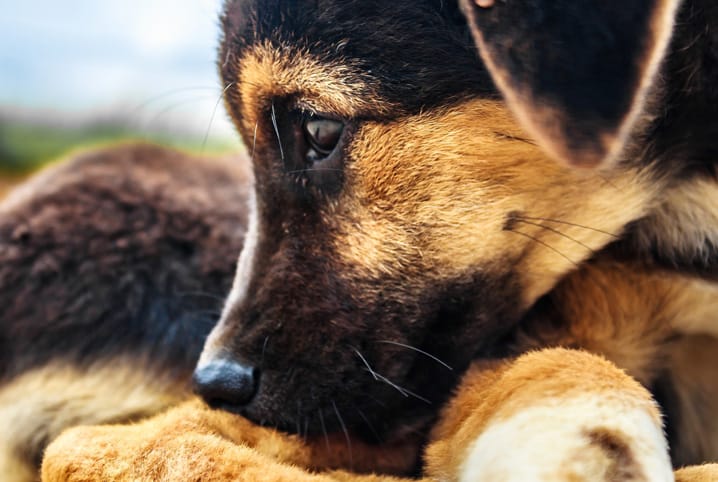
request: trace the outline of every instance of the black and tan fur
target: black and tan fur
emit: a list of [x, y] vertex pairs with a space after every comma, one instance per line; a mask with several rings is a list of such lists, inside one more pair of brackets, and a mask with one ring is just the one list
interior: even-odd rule
[[[259, 382], [250, 400], [237, 401], [230, 389], [220, 397], [205, 394], [210, 404], [235, 411], [256, 423], [311, 435], [347, 430], [366, 440], [397, 441], [411, 431], [426, 433], [468, 367], [469, 379], [490, 359], [489, 370], [473, 385], [489, 392], [485, 380], [492, 381], [495, 402], [454, 402], [470, 412], [445, 431], [462, 450], [441, 450], [441, 439], [427, 451], [428, 474], [474, 474], [446, 461], [459, 454], [461, 464], [481, 459], [463, 443], [473, 439], [481, 447], [490, 420], [510, 420], [522, 410], [544, 410], [545, 393], [565, 393], [567, 404], [580, 407], [592, 384], [575, 382], [586, 391], [569, 389], [577, 370], [557, 360], [563, 354], [587, 372], [595, 365], [596, 392], [620, 405], [621, 386], [626, 389], [626, 403], [660, 426], [647, 398], [600, 362], [550, 348], [560, 346], [598, 352], [654, 391], [666, 414], [675, 465], [716, 459], [718, 433], [712, 424], [698, 424], [696, 414], [712, 417], [718, 410], [706, 395], [716, 392], [711, 360], [718, 328], [715, 278], [718, 237], [718, 192], [715, 177], [718, 101], [718, 6], [707, 0], [648, 0], [617, 6], [597, 2], [497, 1], [487, 9], [470, 2], [342, 0], [296, 2], [234, 0], [226, 2], [219, 65], [226, 86], [227, 106], [252, 156], [254, 177], [247, 240], [223, 314], [204, 347], [198, 370], [224, 360], [258, 369]], [[603, 477], [642, 480], [661, 472], [658, 440], [653, 453], [626, 455], [658, 433], [634, 440], [608, 421], [585, 426], [583, 441], [607, 460]], [[333, 153], [314, 165], [306, 162], [302, 119], [309, 113], [343, 122], [344, 131]], [[504, 362], [530, 349], [545, 349], [532, 357], [535, 386], [524, 358]], [[567, 428], [539, 421], [537, 431]], [[471, 409], [491, 415], [472, 423]], [[570, 479], [570, 472], [545, 475]], [[555, 385], [544, 373], [559, 374]]]

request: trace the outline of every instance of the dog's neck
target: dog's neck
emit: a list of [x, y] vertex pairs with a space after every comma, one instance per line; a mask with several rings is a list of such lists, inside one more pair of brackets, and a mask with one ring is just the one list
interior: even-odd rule
[[711, 0], [688, 0], [681, 6], [669, 54], [664, 63], [662, 76], [648, 105], [646, 120], [640, 128], [645, 133], [634, 137], [639, 140], [627, 155], [627, 162], [645, 164], [655, 174], [656, 182], [663, 185], [648, 215], [628, 226], [624, 239], [608, 248], [617, 256], [638, 259], [661, 268], [718, 280], [718, 121], [718, 9], [718, 4]]

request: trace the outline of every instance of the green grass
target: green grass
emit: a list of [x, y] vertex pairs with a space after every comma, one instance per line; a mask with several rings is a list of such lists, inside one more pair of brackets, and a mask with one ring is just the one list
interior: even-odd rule
[[210, 139], [205, 143], [201, 136], [189, 136], [167, 133], [143, 133], [116, 123], [99, 123], [90, 127], [69, 127], [23, 122], [9, 122], [5, 119], [0, 125], [0, 176], [14, 176], [29, 172], [75, 148], [106, 144], [127, 139], [143, 140], [192, 151], [210, 153], [219, 153], [237, 150], [238, 144], [229, 140]]

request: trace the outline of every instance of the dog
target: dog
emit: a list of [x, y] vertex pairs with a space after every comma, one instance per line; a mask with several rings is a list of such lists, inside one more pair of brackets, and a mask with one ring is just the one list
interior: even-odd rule
[[[717, 38], [709, 32], [718, 20], [718, 8], [701, 0], [684, 2], [650, 1], [619, 9], [591, 2], [498, 2], [486, 8], [472, 2], [316, 2], [233, 1], [226, 4], [219, 61], [229, 110], [245, 143], [251, 146], [255, 179], [253, 211], [235, 282], [219, 322], [208, 338], [195, 373], [198, 391], [210, 404], [286, 430], [348, 427], [389, 437], [401, 427], [419, 429], [450, 393], [459, 375], [476, 359], [514, 356], [529, 348], [560, 344], [599, 352], [662, 396], [667, 416], [691, 424], [683, 379], [713, 378], [691, 363], [677, 374], [669, 352], [692, 336], [716, 334], [715, 249], [718, 230], [714, 157], [715, 67]], [[717, 435], [704, 425], [691, 431], [679, 424], [676, 439], [692, 432], [704, 442], [675, 440], [673, 447], [680, 463], [715, 458]], [[591, 304], [601, 300], [614, 308], [593, 319]], [[586, 295], [565, 296], [575, 281]]]
[[[649, 0], [615, 8], [594, 2], [391, 2], [336, 0], [305, 2], [231, 0], [225, 4], [219, 66], [225, 84], [227, 105], [252, 159], [254, 179], [248, 198], [248, 226], [234, 281], [219, 321], [208, 336], [193, 377], [196, 390], [210, 406], [236, 413], [257, 424], [310, 435], [347, 430], [362, 439], [391, 443], [415, 432], [426, 434], [469, 366], [504, 366], [491, 378], [502, 402], [516, 401], [511, 417], [533, 412], [525, 431], [507, 422], [506, 433], [544, 433], [564, 441], [560, 427], [574, 424], [568, 447], [598, 446], [623, 475], [628, 464], [649, 480], [670, 475], [660, 424], [637, 394], [635, 420], [618, 417], [620, 404], [596, 407], [603, 365], [591, 357], [564, 378], [551, 347], [564, 346], [599, 353], [652, 390], [666, 417], [674, 465], [716, 459], [718, 436], [710, 414], [716, 413], [712, 364], [715, 342], [715, 275], [718, 223], [715, 196], [716, 73], [718, 8], [706, 0]], [[470, 478], [480, 473], [484, 453], [526, 454], [524, 466], [535, 466], [545, 459], [540, 438], [516, 448], [514, 438], [498, 440], [483, 418], [452, 467]], [[521, 376], [529, 395], [512, 399], [518, 383], [500, 383], [507, 363], [531, 349], [543, 349]], [[545, 402], [545, 393], [564, 394], [558, 407]], [[579, 383], [577, 373], [591, 374], [592, 384]], [[607, 384], [619, 392], [635, 393], [630, 386]], [[560, 443], [545, 448], [563, 455]], [[552, 386], [546, 372], [564, 383]], [[554, 463], [564, 468], [568, 462], [559, 456]], [[646, 445], [656, 450], [635, 455]]]

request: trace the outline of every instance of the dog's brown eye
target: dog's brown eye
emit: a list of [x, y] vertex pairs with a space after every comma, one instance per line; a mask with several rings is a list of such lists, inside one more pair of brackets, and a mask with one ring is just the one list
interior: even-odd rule
[[304, 132], [309, 148], [306, 155], [308, 161], [316, 161], [328, 157], [339, 143], [345, 125], [339, 121], [320, 117], [312, 115], [304, 120], [303, 127]]

